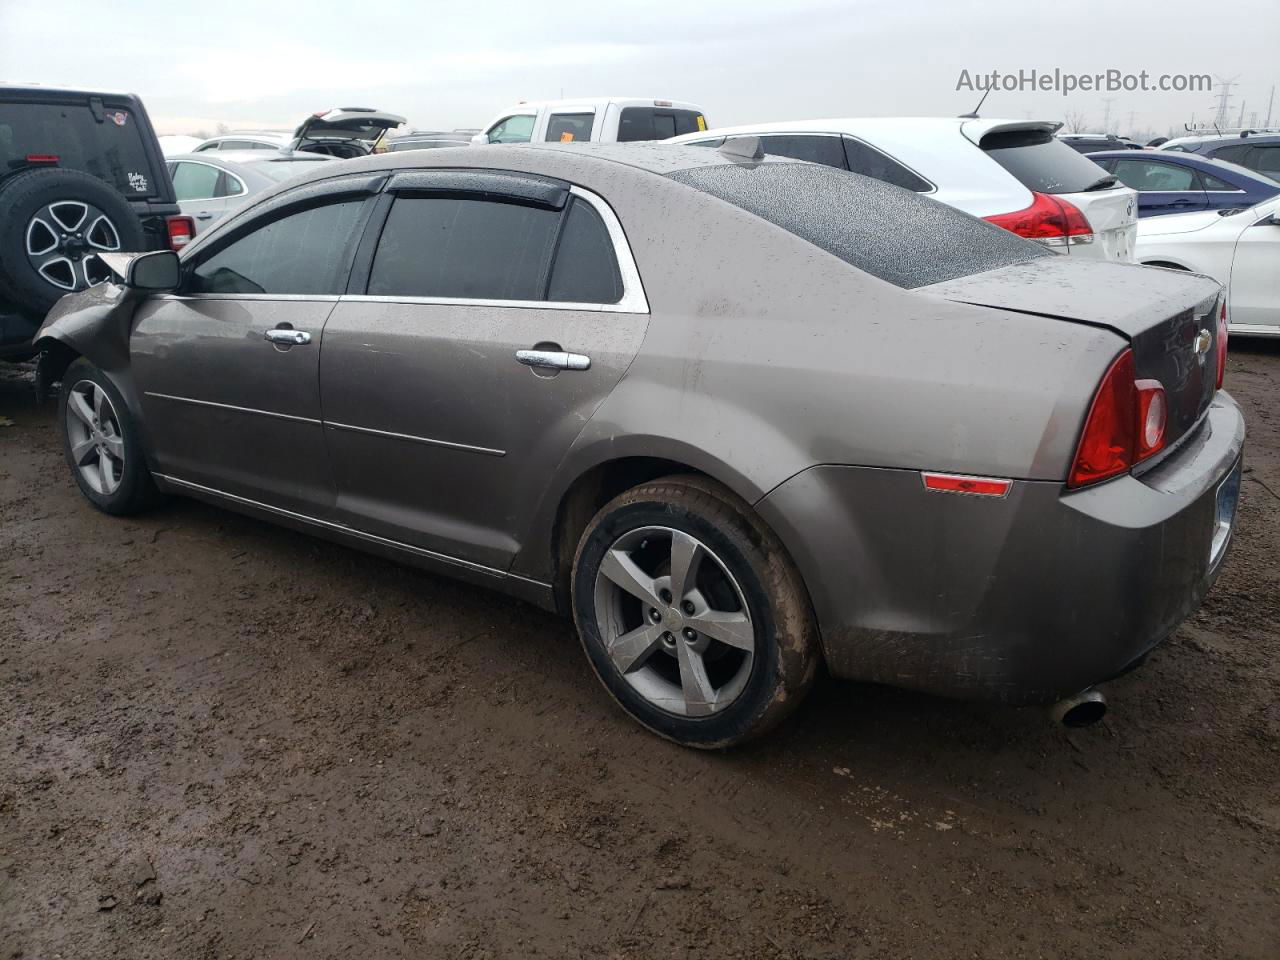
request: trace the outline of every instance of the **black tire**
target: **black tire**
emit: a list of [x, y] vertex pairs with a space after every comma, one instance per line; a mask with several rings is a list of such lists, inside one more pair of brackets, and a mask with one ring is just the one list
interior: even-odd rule
[[[65, 457], [74, 479], [84, 497], [96, 508], [110, 515], [126, 515], [143, 511], [161, 499], [149, 469], [140, 443], [137, 425], [122, 396], [107, 376], [85, 358], [77, 358], [62, 375], [59, 393], [58, 415]], [[94, 489], [82, 472], [72, 452], [72, 440], [68, 423], [68, 405], [72, 400], [72, 392], [86, 383], [95, 384], [104, 391], [111, 406], [112, 433], [119, 436], [123, 444], [124, 460], [117, 487], [109, 493]]]
[[[34, 215], [51, 204], [63, 202], [88, 204], [106, 216], [118, 239], [120, 250], [133, 252], [146, 250], [146, 237], [140, 220], [123, 196], [102, 180], [82, 172], [52, 168], [31, 170], [18, 174], [0, 186], [0, 298], [26, 313], [42, 318], [61, 296], [71, 291], [58, 286], [38, 273], [27, 257], [27, 232]], [[73, 233], [69, 242], [75, 245], [66, 252], [81, 259], [95, 249], [75, 241]], [[77, 282], [74, 271], [70, 281]]]
[[[586, 528], [576, 552], [571, 589], [575, 619], [583, 647], [595, 673], [623, 709], [646, 728], [681, 745], [706, 749], [729, 747], [762, 735], [783, 720], [803, 699], [814, 682], [821, 655], [816, 623], [803, 581], [780, 541], [762, 522], [747, 503], [716, 482], [700, 476], [672, 476], [640, 485], [618, 496], [600, 510]], [[605, 555], [627, 532], [659, 526], [687, 533], [712, 550], [739, 588], [755, 634], [755, 652], [744, 687], [727, 705], [708, 716], [677, 716], [646, 699], [624, 678], [607, 651], [597, 619], [596, 580]]]

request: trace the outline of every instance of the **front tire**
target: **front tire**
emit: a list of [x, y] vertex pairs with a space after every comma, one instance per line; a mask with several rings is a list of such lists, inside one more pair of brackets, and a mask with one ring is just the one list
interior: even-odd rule
[[797, 706], [814, 682], [820, 655], [816, 625], [804, 584], [779, 540], [741, 499], [707, 477], [675, 476], [640, 485], [618, 496], [597, 513], [582, 536], [575, 559], [572, 586], [573, 609], [582, 644], [595, 673], [626, 712], [651, 731], [688, 747], [719, 748], [743, 743], [770, 730]]
[[65, 457], [80, 491], [92, 505], [108, 514], [124, 515], [138, 512], [152, 505], [159, 497], [140, 445], [137, 426], [121, 394], [101, 370], [83, 358], [77, 358], [62, 376], [58, 407]]

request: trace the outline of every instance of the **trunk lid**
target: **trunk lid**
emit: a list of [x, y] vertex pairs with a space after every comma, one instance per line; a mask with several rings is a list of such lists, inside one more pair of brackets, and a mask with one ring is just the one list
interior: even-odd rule
[[1078, 208], [1093, 228], [1095, 239], [1093, 244], [1078, 245], [1067, 247], [1072, 256], [1083, 255], [1099, 259], [1133, 262], [1137, 235], [1137, 192], [1119, 184], [1112, 187], [1084, 192], [1059, 194], [1059, 199], [1069, 202]]
[[374, 142], [386, 131], [407, 122], [405, 117], [364, 108], [339, 108], [308, 117], [294, 132], [294, 138], [301, 140], [316, 137], [358, 139]]
[[1216, 389], [1217, 343], [1217, 318], [1222, 290], [1218, 282], [1198, 274], [1130, 264], [1092, 262], [1053, 256], [918, 288], [916, 292], [938, 296], [949, 300], [1108, 328], [1131, 341], [1138, 378], [1158, 380], [1165, 388], [1169, 409], [1166, 433], [1168, 447], [1193, 428], [1208, 409]]

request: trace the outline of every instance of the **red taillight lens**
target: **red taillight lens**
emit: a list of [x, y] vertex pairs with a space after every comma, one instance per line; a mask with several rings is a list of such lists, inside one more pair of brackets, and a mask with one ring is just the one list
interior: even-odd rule
[[1033, 202], [1029, 207], [1016, 212], [985, 217], [987, 221], [1024, 237], [1054, 246], [1093, 242], [1093, 229], [1080, 210], [1068, 201], [1048, 194], [1032, 192]]
[[25, 163], [32, 165], [58, 165], [61, 158], [57, 155], [44, 155], [32, 154], [25, 157]]
[[1228, 326], [1226, 302], [1224, 297], [1220, 311], [1217, 330], [1217, 353], [1216, 388], [1221, 389], [1224, 382], [1228, 343]]
[[1164, 447], [1168, 405], [1163, 387], [1157, 380], [1136, 380], [1132, 350], [1126, 349], [1116, 359], [1103, 377], [1085, 422], [1067, 485], [1075, 489], [1125, 473], [1136, 463]]
[[167, 220], [168, 238], [171, 249], [175, 251], [182, 250], [195, 236], [195, 224], [193, 218], [186, 216], [169, 216]]

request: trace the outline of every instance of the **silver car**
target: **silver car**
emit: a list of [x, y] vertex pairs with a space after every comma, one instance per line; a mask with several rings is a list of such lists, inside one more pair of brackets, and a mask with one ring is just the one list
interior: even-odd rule
[[334, 158], [312, 153], [289, 153], [267, 150], [241, 151], [177, 155], [165, 158], [181, 212], [195, 220], [198, 233], [204, 232], [222, 217], [246, 203], [252, 197], [284, 181], [314, 168], [317, 164], [334, 162]]
[[739, 140], [724, 148], [584, 144], [410, 151], [327, 165], [260, 196], [180, 254], [105, 255], [123, 280], [63, 298], [42, 327], [40, 381], [57, 382], [69, 469], [89, 503], [111, 514], [140, 510], [162, 493], [190, 496], [500, 590], [574, 618], [592, 668], [624, 709], [652, 731], [693, 747], [731, 745], [767, 730], [802, 702], [823, 662], [837, 676], [1007, 702], [1067, 701], [1068, 722], [1096, 719], [1102, 703], [1091, 687], [1136, 665], [1194, 609], [1216, 578], [1231, 539], [1245, 430], [1239, 408], [1220, 387], [1225, 349], [1219, 285], [1196, 275], [1069, 258], [902, 188], [815, 164], [763, 159], [758, 146]]

